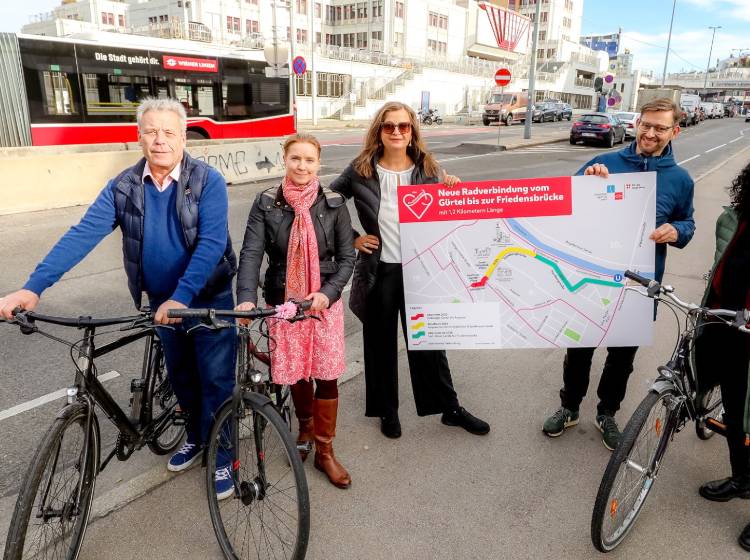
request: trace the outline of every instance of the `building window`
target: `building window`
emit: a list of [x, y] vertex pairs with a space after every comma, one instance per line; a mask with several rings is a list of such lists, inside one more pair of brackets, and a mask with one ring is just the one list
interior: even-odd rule
[[367, 19], [367, 3], [361, 2], [357, 4], [357, 19]]
[[317, 2], [315, 2], [314, 7], [314, 17], [321, 19], [322, 9], [321, 3]]
[[257, 6], [259, 2], [258, 0], [245, 0], [245, 3]]
[[547, 49], [547, 57], [548, 59], [552, 59], [555, 57], [556, 53], [556, 49], [552, 48], [553, 49]]
[[102, 24], [115, 26], [115, 20], [114, 15], [115, 14], [111, 13], [102, 12], [101, 14], [102, 18]]
[[373, 31], [371, 34], [371, 38], [374, 40], [382, 41], [382, 31]]
[[367, 48], [368, 44], [367, 36], [367, 32], [359, 32], [361, 33], [356, 33], [356, 47], [359, 48]]
[[540, 30], [538, 33], [538, 40], [541, 41], [545, 41], [546, 39], [546, 31], [544, 30]]
[[404, 18], [404, 3], [402, 2], [397, 2], [399, 1], [395, 2], [394, 17], [399, 18]]
[[404, 41], [403, 37], [403, 33], [395, 32], [394, 33], [394, 46], [398, 48], [403, 47]]
[[307, 0], [296, 0], [296, 5], [297, 13], [300, 14], [307, 14]]
[[544, 59], [545, 50], [543, 49], [538, 49], [537, 52], [537, 58], [540, 59]]
[[383, 7], [383, 0], [372, 0], [372, 6], [373, 18], [383, 17], [384, 8]]
[[125, 16], [122, 14], [118, 14], [118, 25], [121, 27], [125, 27]]
[[246, 33], [250, 34], [251, 33], [259, 33], [259, 23], [258, 21], [250, 20], [246, 20]]
[[572, 24], [572, 19], [567, 17], [563, 17], [563, 27], [568, 28], [570, 28]]
[[240, 18], [237, 17], [227, 16], [227, 31], [231, 33], [241, 33], [241, 27]]
[[315, 42], [316, 44], [320, 44], [321, 42], [321, 32], [316, 32], [315, 35]]
[[307, 43], [307, 37], [308, 37], [306, 29], [296, 29], [296, 41], [299, 43]]
[[548, 20], [548, 12], [544, 11], [545, 12], [541, 12], [540, 17], [540, 23], [546, 23]]

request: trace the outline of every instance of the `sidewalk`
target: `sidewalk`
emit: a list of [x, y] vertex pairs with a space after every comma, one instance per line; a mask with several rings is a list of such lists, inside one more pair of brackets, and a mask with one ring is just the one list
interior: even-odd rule
[[[312, 520], [308, 558], [339, 560], [475, 560], [565, 558], [598, 558], [589, 541], [588, 530], [592, 504], [608, 454], [591, 419], [596, 397], [593, 389], [581, 408], [588, 416], [566, 436], [552, 440], [541, 435], [539, 423], [555, 399], [563, 353], [559, 350], [516, 351], [455, 352], [450, 355], [455, 385], [463, 405], [490, 422], [493, 432], [481, 438], [441, 425], [438, 417], [417, 418], [407, 379], [405, 353], [400, 355], [402, 439], [389, 441], [380, 434], [377, 420], [363, 417], [364, 376], [357, 376], [342, 386], [336, 453], [353, 476], [353, 487], [346, 491], [335, 489], [308, 462], [305, 467], [310, 489]], [[703, 443], [686, 430], [673, 445], [656, 489], [630, 539], [609, 556], [613, 558], [694, 556], [724, 558], [744, 558], [734, 539], [748, 518], [745, 503], [707, 504], [693, 491], [701, 481], [722, 477], [728, 468], [725, 442], [719, 437]], [[154, 459], [154, 486], [129, 504], [91, 522], [81, 560], [173, 559], [217, 559], [221, 557], [209, 520], [201, 469], [196, 468], [177, 476], [166, 476], [163, 457]], [[703, 288], [700, 276], [712, 259], [714, 222], [726, 200], [725, 188], [748, 159], [746, 150], [701, 178], [696, 187], [696, 237], [685, 251], [670, 251], [667, 280], [676, 284], [683, 298], [699, 299]], [[647, 390], [656, 368], [673, 342], [673, 318], [662, 312], [659, 317], [656, 346], [641, 350], [621, 419], [623, 423]], [[602, 357], [598, 352], [592, 372], [600, 372]], [[2, 515], [10, 515], [5, 499], [1, 504]]]

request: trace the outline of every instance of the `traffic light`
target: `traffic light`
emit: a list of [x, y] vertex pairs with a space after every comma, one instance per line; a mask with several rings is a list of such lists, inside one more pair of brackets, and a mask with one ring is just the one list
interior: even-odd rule
[[601, 77], [596, 77], [594, 81], [594, 88], [595, 92], [601, 92], [603, 87], [603, 78]]

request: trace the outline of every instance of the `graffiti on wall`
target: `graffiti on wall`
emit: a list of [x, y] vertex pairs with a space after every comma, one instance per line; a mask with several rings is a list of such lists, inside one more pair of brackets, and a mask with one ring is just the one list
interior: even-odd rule
[[227, 183], [238, 183], [276, 177], [281, 177], [284, 173], [281, 143], [276, 141], [259, 141], [257, 142], [243, 142], [222, 144], [207, 146], [188, 146], [188, 152], [195, 158], [203, 161], [217, 169], [224, 177]]

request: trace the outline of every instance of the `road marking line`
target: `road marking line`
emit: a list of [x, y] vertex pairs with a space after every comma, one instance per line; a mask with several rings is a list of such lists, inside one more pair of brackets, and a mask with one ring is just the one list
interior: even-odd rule
[[[67, 387], [47, 394], [37, 398], [15, 406], [0, 412], [0, 421], [14, 416], [66, 396]], [[120, 376], [119, 372], [113, 370], [98, 376], [99, 382], [104, 382]]]
[[678, 162], [678, 165], [682, 165], [697, 158], [701, 156], [701, 154], [696, 154], [698, 155], [695, 155], [682, 161]]
[[727, 145], [726, 143], [720, 145], [710, 149], [705, 151], [705, 153], [709, 153], [716, 150], [721, 148]]
[[744, 137], [740, 136], [730, 141], [729, 142], [729, 143], [733, 143], [742, 139]]

